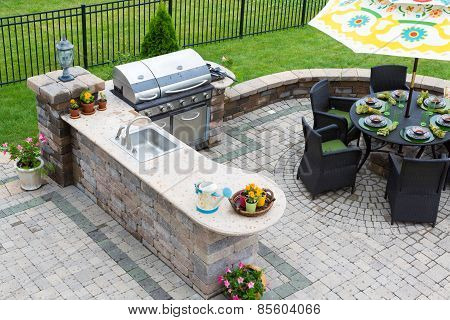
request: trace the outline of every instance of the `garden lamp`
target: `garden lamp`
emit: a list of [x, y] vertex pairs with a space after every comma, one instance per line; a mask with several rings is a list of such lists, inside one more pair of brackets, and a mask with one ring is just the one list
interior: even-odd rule
[[58, 61], [63, 69], [63, 73], [59, 78], [62, 82], [66, 82], [74, 80], [74, 77], [69, 73], [69, 69], [72, 65], [73, 59], [73, 50], [74, 46], [71, 42], [67, 40], [65, 36], [63, 36], [60, 42], [56, 44], [57, 53], [57, 57]]

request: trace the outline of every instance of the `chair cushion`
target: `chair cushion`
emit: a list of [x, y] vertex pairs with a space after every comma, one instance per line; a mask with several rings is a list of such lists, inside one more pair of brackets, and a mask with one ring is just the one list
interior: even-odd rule
[[342, 150], [347, 148], [347, 147], [341, 140], [337, 139], [336, 140], [332, 140], [322, 143], [322, 150], [324, 154], [336, 151]]
[[334, 114], [335, 115], [346, 118], [348, 126], [349, 129], [352, 125], [352, 122], [350, 118], [350, 114], [347, 112], [336, 109], [329, 109], [328, 113]]

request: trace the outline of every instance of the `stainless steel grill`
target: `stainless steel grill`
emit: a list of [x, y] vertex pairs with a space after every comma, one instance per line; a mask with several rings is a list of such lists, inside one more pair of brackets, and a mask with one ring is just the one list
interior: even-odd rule
[[113, 73], [114, 93], [132, 106], [140, 113], [149, 117], [157, 124], [182, 141], [197, 148], [203, 147], [208, 139], [210, 110], [210, 102], [212, 94], [211, 75], [208, 65], [198, 53], [191, 49], [187, 49], [176, 52], [115, 67]]

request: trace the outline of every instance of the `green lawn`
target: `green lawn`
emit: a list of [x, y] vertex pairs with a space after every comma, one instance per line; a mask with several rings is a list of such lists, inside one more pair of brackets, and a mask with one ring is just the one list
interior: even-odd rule
[[[310, 27], [277, 32], [235, 40], [231, 40], [215, 44], [200, 46], [195, 48], [205, 59], [219, 62], [224, 54], [233, 60], [233, 70], [241, 81], [276, 72], [287, 70], [307, 68], [325, 68], [370, 67], [378, 64], [395, 63], [403, 64], [411, 68], [413, 59], [398, 58], [386, 56], [356, 54], [331, 38]], [[18, 141], [26, 137], [37, 133], [36, 117], [34, 96], [26, 87], [25, 82], [0, 88], [0, 142], [7, 141]], [[450, 63], [422, 59], [419, 63], [419, 73], [446, 79], [450, 79]], [[111, 73], [111, 66], [93, 68], [91, 71], [103, 78], [109, 78]]]
[[85, 5], [100, 3], [110, 2], [112, 0], [73, 0], [69, 1], [55, 0], [2, 0], [0, 7], [0, 17], [19, 15], [27, 13], [32, 13], [45, 11], [62, 9], [72, 7], [76, 7], [82, 4], [87, 4]]

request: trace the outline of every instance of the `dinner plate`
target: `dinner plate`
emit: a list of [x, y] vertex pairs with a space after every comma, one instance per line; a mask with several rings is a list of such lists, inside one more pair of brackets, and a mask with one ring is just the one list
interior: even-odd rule
[[[405, 128], [405, 134], [410, 138], [417, 140], [425, 140], [429, 139], [432, 135], [431, 131], [427, 128], [418, 126], [410, 126]], [[414, 131], [419, 130], [420, 130], [424, 132], [424, 134], [418, 134]]]
[[398, 101], [403, 97], [403, 100], [407, 101], [408, 95], [407, 91], [403, 90], [394, 90], [391, 94], [391, 95], [394, 99]]
[[[450, 128], [450, 120], [449, 122], [445, 122], [442, 115], [441, 115], [436, 118], [436, 123], [440, 125], [441, 126], [447, 127]], [[449, 116], [450, 118], [450, 115], [448, 115]]]
[[424, 144], [429, 143], [435, 140], [435, 138], [432, 134], [428, 139], [424, 140], [420, 140], [412, 138], [411, 138], [407, 135], [405, 131], [406, 128], [402, 129], [401, 128], [400, 135], [404, 140], [405, 140], [412, 143], [417, 144]]
[[372, 98], [374, 102], [375, 103], [367, 103], [367, 98], [364, 98], [357, 101], [357, 105], [366, 105], [372, 108], [376, 109], [380, 109], [383, 107], [384, 103], [384, 102], [376, 98]]
[[424, 100], [424, 104], [429, 108], [436, 109], [440, 109], [446, 107], [446, 103], [445, 99], [439, 98], [441, 100], [437, 103], [435, 103], [432, 101], [433, 97], [429, 97]]
[[[364, 118], [364, 122], [367, 126], [375, 128], [381, 128], [386, 126], [387, 124], [387, 120], [385, 117], [378, 115], [372, 115]], [[377, 119], [377, 118], [381, 120], [380, 122], [374, 122], [373, 119]]]

